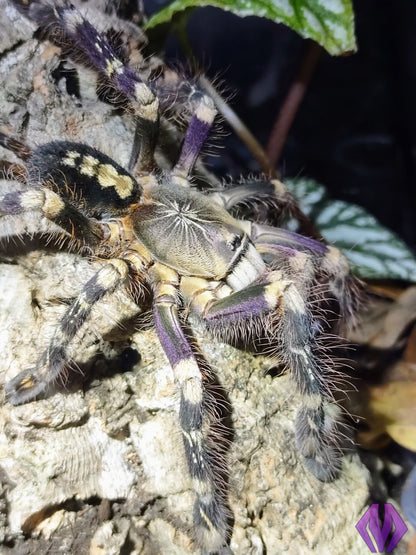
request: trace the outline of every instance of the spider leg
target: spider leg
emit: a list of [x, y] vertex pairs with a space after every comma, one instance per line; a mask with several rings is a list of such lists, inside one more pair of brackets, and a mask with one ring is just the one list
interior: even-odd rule
[[108, 82], [127, 102], [137, 119], [139, 127], [140, 145], [137, 166], [139, 171], [151, 171], [154, 166], [154, 152], [159, 130], [159, 101], [149, 86], [143, 82], [135, 72], [128, 68], [109, 43], [82, 15], [70, 2], [63, 5], [42, 4], [34, 0], [14, 0], [14, 4], [27, 16], [39, 24], [42, 28], [47, 30], [49, 38], [65, 48], [69, 38], [71, 42], [70, 55], [89, 65], [105, 77]]
[[152, 276], [156, 291], [155, 295], [154, 310], [156, 329], [162, 346], [173, 369], [174, 376], [180, 392], [180, 403], [179, 418], [187, 462], [196, 496], [194, 508], [194, 523], [201, 545], [209, 551], [216, 551], [225, 543], [227, 527], [227, 512], [222, 496], [217, 489], [213, 480], [214, 470], [211, 458], [207, 448], [204, 428], [207, 424], [206, 420], [203, 378], [196, 359], [189, 342], [184, 333], [178, 315], [178, 292], [179, 278], [175, 271], [160, 264], [156, 264], [152, 269]]
[[182, 146], [179, 159], [173, 170], [174, 175], [185, 178], [189, 176], [192, 171], [197, 158], [206, 140], [217, 112], [213, 100], [207, 95], [198, 91], [194, 94], [195, 100], [191, 102], [195, 105], [195, 112], [191, 118], [187, 130]]
[[13, 136], [0, 131], [0, 145], [9, 150], [13, 152], [22, 160], [27, 161], [29, 158], [32, 152], [31, 150], [25, 142], [20, 140]]
[[215, 192], [211, 196], [235, 216], [245, 218], [249, 217], [261, 223], [268, 223], [275, 226], [280, 226], [290, 218], [296, 219], [299, 223], [303, 232], [315, 238], [320, 239], [321, 235], [309, 218], [304, 214], [295, 198], [283, 183], [277, 179], [266, 180], [251, 180], [238, 185], [232, 184], [221, 190]]
[[39, 210], [44, 217], [58, 225], [74, 238], [83, 244], [92, 246], [100, 243], [105, 238], [106, 232], [106, 225], [86, 216], [72, 206], [57, 194], [45, 187], [41, 188], [22, 191], [12, 191], [0, 198], [0, 216], [17, 216], [31, 210]]
[[114, 291], [128, 276], [129, 268], [126, 262], [119, 259], [114, 259], [107, 262], [84, 286], [81, 292], [66, 312], [57, 328], [50, 344], [42, 355], [36, 367], [21, 372], [7, 384], [5, 389], [7, 398], [12, 404], [17, 405], [33, 400], [45, 392], [48, 387], [62, 377], [69, 359], [68, 348], [76, 334], [89, 317], [93, 306], [108, 293]]
[[349, 265], [344, 255], [336, 248], [321, 242], [284, 229], [278, 229], [270, 226], [253, 223], [250, 226], [249, 234], [256, 247], [267, 263], [272, 264], [285, 258], [289, 261], [293, 260], [299, 252], [306, 254], [310, 259], [315, 269], [310, 278], [319, 279], [326, 283], [332, 296], [339, 303], [339, 316], [349, 327], [354, 325], [357, 311], [361, 301], [360, 292], [362, 288], [359, 280], [350, 273]]
[[[278, 354], [281, 361], [290, 369], [292, 377], [304, 400], [305, 407], [299, 411], [296, 420], [296, 441], [308, 469], [319, 479], [325, 481], [333, 479], [341, 468], [341, 451], [337, 426], [340, 409], [333, 401], [327, 384], [329, 371], [328, 362], [321, 358], [321, 347], [325, 344], [326, 336], [316, 326], [312, 315], [297, 284], [280, 272], [272, 272], [267, 277], [269, 283], [252, 285], [242, 290], [222, 297], [221, 291], [203, 291], [196, 280], [194, 294], [191, 301], [192, 307], [203, 319], [211, 329], [222, 337], [239, 337], [252, 334], [248, 339], [256, 340], [260, 329], [273, 350], [271, 354]], [[262, 347], [260, 341], [256, 347]], [[188, 296], [191, 291], [188, 285]]]
[[26, 173], [25, 168], [21, 165], [4, 160], [0, 160], [0, 178], [3, 177], [9, 180], [17, 180], [21, 182], [25, 182]]
[[279, 225], [288, 219], [290, 216], [295, 217], [300, 210], [295, 199], [282, 182], [276, 179], [264, 180], [249, 181], [237, 185], [233, 184], [210, 195], [213, 198], [227, 210], [237, 217], [243, 213], [247, 217], [247, 212], [251, 215], [258, 221]]

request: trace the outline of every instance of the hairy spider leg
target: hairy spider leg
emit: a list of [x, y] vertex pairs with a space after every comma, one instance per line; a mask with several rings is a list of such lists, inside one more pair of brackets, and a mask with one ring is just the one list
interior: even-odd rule
[[296, 200], [286, 187], [281, 181], [275, 179], [273, 180], [249, 180], [243, 183], [237, 184], [231, 184], [225, 188], [209, 195], [218, 202], [228, 211], [237, 217], [243, 214], [252, 214], [258, 222], [280, 225], [286, 221], [290, 217], [296, 218], [299, 208]]
[[76, 61], [80, 61], [90, 65], [107, 79], [108, 83], [127, 100], [137, 120], [139, 131], [135, 134], [140, 137], [140, 145], [136, 170], [146, 172], [151, 171], [154, 167], [154, 153], [159, 131], [159, 100], [150, 87], [141, 80], [139, 76], [126, 65], [106, 39], [92, 26], [74, 6], [68, 3], [61, 5], [40, 4], [35, 0], [13, 0], [18, 8], [48, 32], [50, 38], [61, 46], [67, 47], [65, 39], [71, 39], [71, 55]]
[[44, 217], [58, 225], [79, 242], [90, 246], [100, 243], [104, 238], [106, 232], [104, 225], [86, 216], [72, 206], [56, 193], [45, 187], [23, 191], [12, 191], [0, 198], [0, 216], [16, 216], [31, 210], [40, 211]]
[[[227, 328], [235, 337], [248, 335], [246, 323], [250, 323], [249, 330], [255, 330], [257, 325], [261, 326], [263, 335], [272, 346], [274, 352], [290, 371], [298, 390], [303, 396], [305, 407], [298, 412], [296, 423], [296, 442], [308, 468], [319, 480], [326, 481], [336, 478], [341, 466], [341, 451], [336, 425], [340, 410], [331, 397], [322, 375], [326, 364], [319, 358], [319, 347], [325, 340], [325, 335], [318, 333], [311, 314], [296, 283], [292, 279], [286, 278], [282, 272], [271, 272], [267, 277], [269, 283], [254, 284], [240, 291], [229, 294], [227, 285], [225, 293], [221, 292], [221, 284], [217, 289], [210, 291], [201, 288], [201, 279], [188, 278], [186, 285], [186, 296], [191, 299], [192, 307], [219, 337], [227, 337]], [[264, 315], [269, 315], [268, 319], [264, 321]]]
[[258, 251], [265, 257], [267, 262], [272, 262], [277, 258], [281, 258], [285, 252], [289, 259], [294, 257], [299, 251], [309, 255], [315, 268], [315, 278], [320, 274], [322, 280], [326, 283], [330, 293], [339, 305], [339, 315], [342, 323], [349, 327], [353, 327], [356, 321], [356, 313], [362, 301], [362, 288], [360, 280], [350, 273], [348, 262], [339, 249], [321, 242], [290, 231], [256, 223], [250, 223], [248, 232]]
[[293, 218], [299, 222], [302, 232], [316, 239], [322, 239], [321, 235], [312, 222], [303, 212], [295, 198], [283, 183], [277, 179], [269, 180], [249, 180], [238, 185], [232, 184], [223, 189], [212, 194], [215, 199], [235, 216], [245, 218], [247, 214], [257, 222], [277, 226], [284, 224], [289, 218]]
[[182, 146], [179, 158], [173, 170], [173, 174], [185, 178], [191, 174], [197, 158], [207, 138], [217, 112], [213, 100], [207, 95], [198, 91], [194, 94], [195, 100], [190, 102], [196, 104], [194, 113], [190, 120]]
[[49, 386], [64, 376], [65, 369], [69, 361], [68, 347], [76, 334], [89, 317], [93, 306], [107, 294], [112, 292], [122, 284], [128, 276], [129, 268], [127, 263], [119, 259], [114, 259], [108, 261], [84, 286], [81, 292], [64, 315], [49, 345], [42, 355], [36, 367], [21, 372], [6, 385], [5, 389], [7, 398], [12, 404], [17, 405], [32, 401], [40, 395], [45, 393]]
[[25, 142], [13, 136], [0, 131], [0, 145], [9, 150], [13, 152], [21, 159], [27, 161], [32, 153], [32, 151]]
[[6, 160], [0, 160], [0, 178], [4, 177], [9, 180], [17, 180], [21, 182], [25, 182], [26, 175], [26, 171], [23, 165], [10, 162]]
[[205, 394], [202, 375], [190, 344], [183, 331], [178, 315], [178, 295], [179, 277], [177, 272], [161, 264], [155, 264], [151, 270], [151, 275], [155, 289], [154, 312], [156, 329], [162, 346], [173, 369], [174, 377], [180, 391], [180, 401], [179, 418], [187, 462], [196, 498], [194, 509], [194, 524], [199, 543], [210, 552], [216, 551], [225, 543], [227, 534], [227, 510], [222, 496], [216, 487], [214, 479], [215, 470], [206, 443], [204, 428], [207, 424], [204, 408]]
[[[24, 142], [11, 135], [4, 133], [0, 131], [0, 146], [1, 146], [13, 152], [21, 159], [25, 161], [28, 159], [32, 151]], [[4, 160], [0, 160], [0, 176], [3, 176], [7, 179], [17, 179], [23, 182], [25, 181], [27, 174], [24, 166]]]

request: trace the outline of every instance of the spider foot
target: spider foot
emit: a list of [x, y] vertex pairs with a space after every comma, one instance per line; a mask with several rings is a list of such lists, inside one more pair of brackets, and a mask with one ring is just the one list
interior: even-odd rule
[[16, 405], [24, 404], [35, 399], [45, 392], [47, 386], [47, 382], [39, 377], [35, 367], [21, 372], [14, 378], [6, 384], [5, 389], [6, 397], [11, 404]]
[[299, 411], [296, 420], [296, 441], [299, 452], [303, 455], [305, 466], [320, 480], [324, 482], [332, 481], [339, 475], [342, 465], [342, 450], [339, 444], [339, 433], [338, 426], [340, 409], [337, 405], [330, 403], [323, 403], [319, 401], [319, 407], [305, 407]]
[[206, 548], [208, 553], [221, 551], [226, 545], [224, 539], [227, 535], [226, 525], [228, 518], [224, 504], [214, 495], [207, 496], [197, 496], [194, 507], [194, 521], [195, 533], [198, 539], [198, 543]]

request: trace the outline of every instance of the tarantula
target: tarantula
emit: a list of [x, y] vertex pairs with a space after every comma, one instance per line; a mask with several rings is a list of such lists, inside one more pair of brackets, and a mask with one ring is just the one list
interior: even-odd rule
[[[204, 374], [184, 326], [189, 311], [196, 315], [212, 333], [228, 342], [242, 340], [257, 352], [266, 349], [291, 371], [295, 383], [304, 400], [296, 419], [296, 441], [307, 467], [322, 481], [333, 479], [341, 468], [341, 444], [338, 423], [341, 410], [333, 399], [329, 345], [340, 321], [352, 318], [356, 302], [355, 281], [342, 254], [333, 246], [269, 224], [285, 214], [300, 215], [296, 202], [279, 180], [265, 180], [228, 186], [218, 190], [201, 191], [191, 182], [194, 166], [217, 112], [211, 99], [197, 87], [189, 87], [188, 103], [194, 107], [176, 163], [170, 171], [157, 170], [154, 159], [160, 115], [156, 85], [144, 83], [124, 62], [112, 45], [71, 4], [16, 3], [28, 16], [46, 30], [54, 41], [72, 45], [72, 55], [95, 69], [116, 92], [137, 120], [140, 145], [134, 150], [128, 172], [108, 156], [84, 144], [56, 140], [33, 149], [21, 141], [1, 132], [0, 144], [14, 151], [25, 163], [25, 169], [12, 167], [27, 183], [25, 190], [10, 192], [0, 199], [0, 215], [14, 216], [35, 209], [65, 232], [81, 254], [103, 261], [102, 267], [84, 286], [61, 320], [49, 345], [34, 368], [22, 371], [6, 385], [6, 396], [13, 405], [29, 402], [46, 394], [50, 386], [62, 377], [69, 362], [68, 348], [96, 303], [119, 288], [126, 287], [138, 304], [150, 298], [155, 329], [171, 366], [180, 396], [179, 419], [188, 467], [195, 492], [194, 525], [199, 544], [210, 553], [225, 545], [229, 532], [226, 504], [207, 445], [206, 432], [209, 411]], [[328, 312], [339, 314], [329, 323]], [[256, 212], [257, 222], [246, 218]]]

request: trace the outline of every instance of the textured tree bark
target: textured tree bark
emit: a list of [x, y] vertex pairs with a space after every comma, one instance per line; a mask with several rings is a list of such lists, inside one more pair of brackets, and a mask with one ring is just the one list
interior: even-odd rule
[[[167, 553], [187, 554], [197, 552], [191, 532], [193, 499], [177, 419], [178, 404], [171, 371], [153, 329], [144, 323], [139, 310], [123, 291], [103, 301], [94, 312], [91, 323], [81, 329], [72, 347], [74, 364], [66, 385], [43, 400], [14, 408], [3, 399], [0, 409], [0, 538], [3, 553], [37, 553], [146, 554]], [[322, 484], [306, 471], [295, 448], [293, 421], [300, 402], [287, 375], [273, 379], [267, 372], [271, 362], [212, 340], [199, 325], [194, 333], [212, 371], [225, 427], [229, 428], [226, 460], [231, 472], [226, 488], [234, 520], [230, 547], [235, 554], [288, 553], [364, 553], [367, 548], [354, 528], [368, 501], [368, 472], [353, 452], [345, 458], [342, 475], [334, 483]], [[61, 61], [59, 48], [33, 38], [33, 26], [4, 1], [0, 0], [0, 121], [18, 135], [22, 133], [33, 146], [57, 139], [80, 141], [101, 150], [126, 167], [135, 130], [131, 119], [96, 99], [93, 73], [77, 66], [81, 87], [80, 99], [69, 95], [64, 77], [52, 80]], [[1, 219], [2, 251], [0, 270], [0, 378], [2, 386], [19, 372], [35, 364], [70, 300], [99, 266], [73, 254], [60, 252], [58, 246], [30, 233], [52, 229], [34, 213], [28, 219]], [[3, 181], [2, 192], [22, 186], [15, 182]], [[10, 152], [0, 149], [0, 158], [17, 161]], [[21, 234], [17, 241], [8, 234]]]

